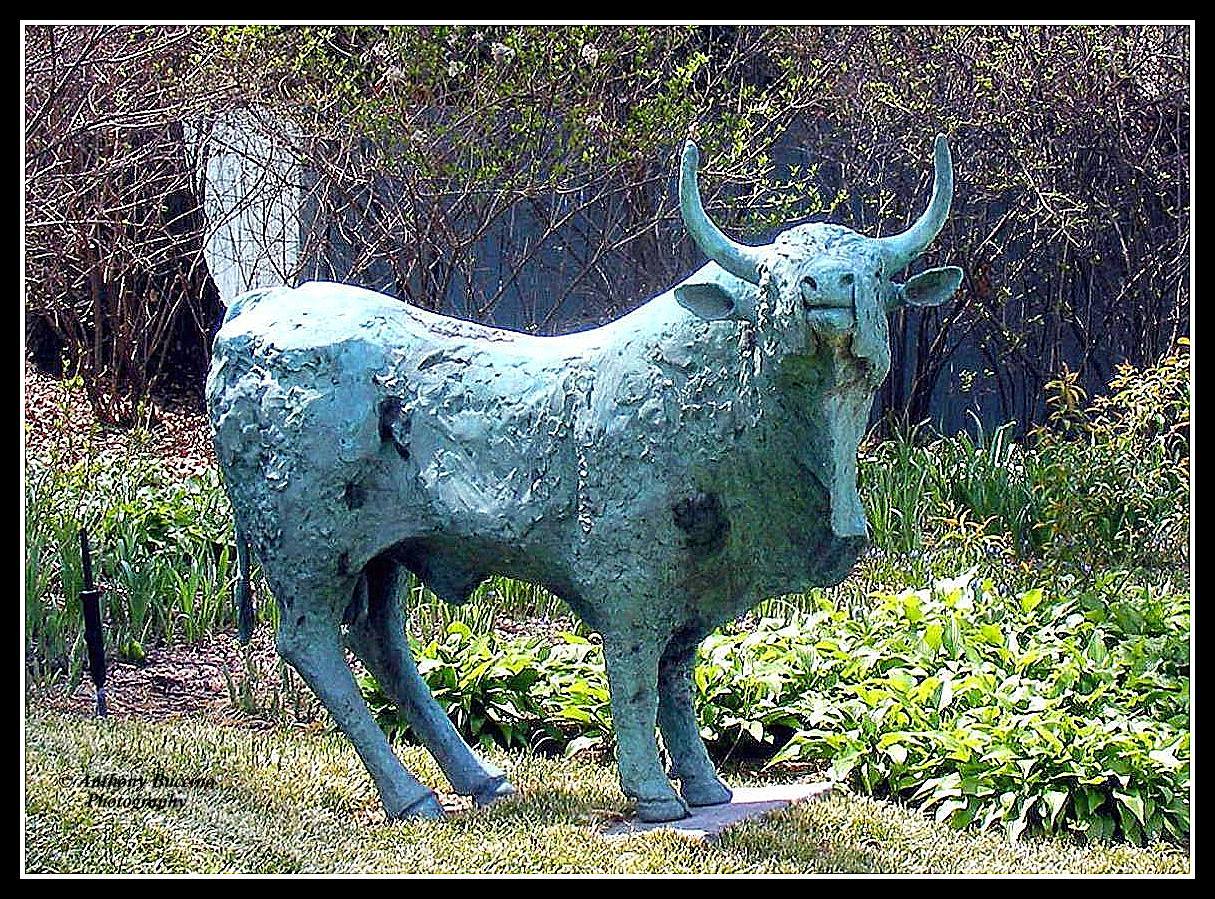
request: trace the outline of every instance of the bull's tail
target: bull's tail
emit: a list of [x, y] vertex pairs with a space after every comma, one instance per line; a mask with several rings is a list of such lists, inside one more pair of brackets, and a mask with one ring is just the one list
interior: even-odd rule
[[250, 641], [255, 622], [255, 613], [250, 578], [250, 558], [248, 541], [238, 529], [236, 533], [237, 563], [237, 578], [234, 588], [234, 600], [238, 614], [238, 637], [242, 645], [247, 645]]

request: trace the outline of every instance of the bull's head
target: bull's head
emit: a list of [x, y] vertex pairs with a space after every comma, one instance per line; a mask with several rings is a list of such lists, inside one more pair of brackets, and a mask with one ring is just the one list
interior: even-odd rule
[[679, 200], [684, 221], [700, 249], [726, 273], [689, 281], [675, 290], [677, 302], [701, 318], [745, 320], [755, 324], [760, 353], [795, 371], [801, 360], [830, 358], [831, 380], [814, 391], [822, 438], [812, 450], [812, 469], [830, 496], [832, 529], [840, 538], [865, 534], [865, 522], [856, 488], [856, 448], [863, 433], [873, 396], [890, 367], [889, 333], [886, 313], [903, 305], [930, 306], [945, 302], [961, 284], [962, 272], [958, 267], [933, 268], [898, 284], [891, 278], [925, 250], [943, 227], [951, 203], [953, 184], [950, 151], [943, 135], [938, 135], [935, 146], [935, 182], [929, 207], [906, 232], [874, 239], [842, 226], [815, 222], [790, 228], [762, 247], [733, 242], [709, 219], [702, 206], [697, 182], [698, 150], [690, 140], [683, 149]]

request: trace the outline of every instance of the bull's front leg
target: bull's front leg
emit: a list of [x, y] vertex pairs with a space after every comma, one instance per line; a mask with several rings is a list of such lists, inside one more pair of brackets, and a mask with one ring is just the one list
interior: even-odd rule
[[674, 775], [680, 779], [682, 795], [690, 806], [706, 806], [727, 803], [733, 794], [718, 776], [700, 734], [693, 701], [692, 674], [698, 644], [704, 633], [687, 631], [676, 634], [664, 650], [659, 665], [659, 698], [658, 719], [666, 748], [671, 757]]
[[674, 791], [660, 764], [656, 739], [658, 659], [664, 641], [647, 632], [629, 631], [604, 635], [604, 651], [610, 690], [612, 719], [617, 742], [618, 767], [622, 791], [636, 802], [638, 818], [646, 823], [676, 820], [688, 816], [687, 806]]

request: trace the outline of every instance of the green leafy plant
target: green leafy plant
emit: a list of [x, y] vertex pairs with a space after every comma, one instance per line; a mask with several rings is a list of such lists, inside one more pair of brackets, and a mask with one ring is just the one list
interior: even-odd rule
[[[875, 594], [875, 607], [863, 618], [825, 608], [805, 619], [801, 637], [780, 652], [814, 658], [798, 683], [805, 723], [775, 759], [830, 762], [835, 777], [851, 781], [865, 792], [898, 797], [958, 826], [1003, 827], [1012, 840], [1027, 832], [1069, 832], [1091, 838], [1122, 837], [1138, 843], [1163, 836], [1180, 839], [1188, 830], [1189, 787], [1188, 594], [1158, 593], [1105, 581], [1078, 596], [1054, 596], [1038, 587], [1008, 598], [971, 573], [925, 590]], [[1137, 615], [1126, 610], [1140, 606], [1148, 611]]]
[[1182, 339], [1155, 364], [1139, 370], [1124, 365], [1110, 382], [1110, 391], [1089, 401], [1067, 369], [1047, 387], [1047, 404], [1055, 410], [1051, 423], [1035, 428], [1024, 443], [1013, 442], [1009, 425], [989, 435], [944, 437], [925, 435], [922, 429], [912, 429], [862, 451], [861, 480], [875, 539], [883, 551], [899, 556], [928, 551], [949, 556], [955, 569], [999, 557], [1008, 562], [1007, 586], [1012, 586], [1019, 570], [1021, 584], [1045, 573], [1051, 578], [1108, 568], [1165, 573], [1178, 587], [1188, 580], [1189, 532], [1189, 340]]
[[88, 533], [93, 553], [95, 583], [102, 591], [104, 624], [109, 652], [132, 662], [142, 660], [151, 641], [194, 640], [235, 623], [230, 596], [235, 573], [230, 507], [214, 469], [179, 481], [140, 450], [142, 435], [137, 431], [127, 437], [125, 448], [108, 450], [100, 431], [75, 434], [65, 408], [55, 423], [60, 435], [48, 453], [28, 459], [25, 483], [26, 521], [26, 629], [27, 663], [35, 679], [66, 676], [70, 684], [79, 681], [83, 664], [82, 620], [78, 597], [82, 586], [79, 534], [83, 528]]
[[[418, 669], [435, 698], [464, 736], [474, 744], [572, 753], [600, 745], [609, 733], [608, 694], [599, 645], [573, 633], [563, 633], [553, 645], [531, 638], [503, 641], [490, 634], [476, 634], [463, 622], [453, 621], [441, 638], [413, 647], [418, 659]], [[365, 675], [359, 679], [363, 693], [387, 732], [396, 737], [408, 736], [409, 729], [373, 677]]]

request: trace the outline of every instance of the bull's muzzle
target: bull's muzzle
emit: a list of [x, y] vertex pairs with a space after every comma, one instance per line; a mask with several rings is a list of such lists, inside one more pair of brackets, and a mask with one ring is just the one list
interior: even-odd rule
[[835, 339], [851, 335], [849, 347], [854, 358], [866, 364], [868, 382], [875, 389], [889, 370], [889, 331], [885, 308], [876, 290], [853, 288], [847, 306], [841, 304], [811, 307], [807, 313], [807, 321], [812, 332], [821, 337]]
[[856, 317], [854, 312], [851, 308], [827, 307], [811, 309], [807, 317], [811, 330], [820, 335], [828, 337], [837, 337], [846, 335], [854, 330], [856, 323]]

